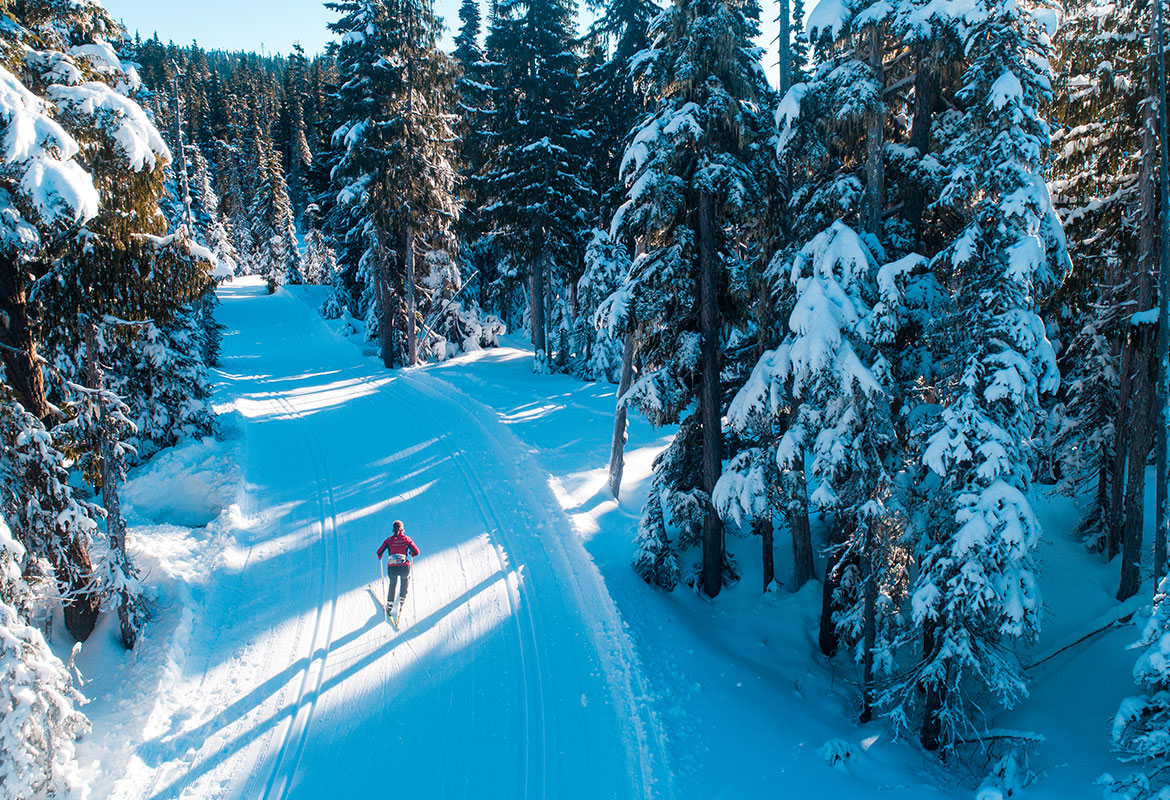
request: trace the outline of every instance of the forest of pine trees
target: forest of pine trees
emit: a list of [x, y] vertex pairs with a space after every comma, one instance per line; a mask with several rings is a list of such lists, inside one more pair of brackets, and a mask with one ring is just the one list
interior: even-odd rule
[[[67, 779], [53, 772], [86, 724], [66, 670], [35, 627], [61, 602], [69, 633], [84, 641], [102, 608], [117, 614], [127, 648], [146, 619], [117, 501], [126, 468], [183, 437], [213, 432], [207, 373], [219, 350], [213, 282], [230, 274], [263, 274], [271, 291], [288, 282], [330, 285], [322, 312], [376, 343], [385, 367], [407, 366], [493, 345], [507, 328], [529, 337], [536, 368], [619, 384], [609, 486], [620, 493], [627, 413], [678, 429], [654, 464], [652, 487], [633, 536], [633, 569], [664, 592], [685, 584], [711, 598], [740, 577], [728, 537], [758, 537], [766, 593], [821, 582], [820, 650], [856, 662], [862, 723], [881, 715], [928, 750], [948, 753], [978, 734], [987, 704], [1013, 705], [1029, 692], [1016, 645], [1034, 640], [1043, 622], [1035, 551], [1042, 532], [1029, 488], [1050, 483], [1081, 500], [1084, 555], [1116, 564], [1119, 601], [1143, 592], [1143, 575], [1165, 575], [1165, 542], [1143, 540], [1145, 493], [1166, 397], [1159, 392], [1160, 156], [1156, 14], [1152, 3], [871, 0], [760, 3], [755, 0], [598, 0], [596, 22], [578, 31], [571, 0], [463, 0], [450, 54], [431, 0], [334, 0], [332, 42], [320, 55], [227, 53], [127, 36], [96, 4], [0, 0], [0, 363], [0, 675], [41, 699], [0, 736], [32, 790]], [[1170, 783], [1170, 583], [1162, 582], [1134, 674], [1147, 693], [1125, 701], [1113, 730], [1116, 748], [1156, 766], [1112, 783], [1118, 797], [1154, 797]], [[766, 64], [757, 42], [764, 13], [781, 18], [780, 64]], [[777, 572], [777, 549], [790, 549], [791, 574]]]

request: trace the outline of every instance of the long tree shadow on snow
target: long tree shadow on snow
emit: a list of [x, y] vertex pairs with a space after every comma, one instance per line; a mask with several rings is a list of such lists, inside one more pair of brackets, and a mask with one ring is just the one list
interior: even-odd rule
[[[269, 553], [257, 555], [250, 550], [245, 562], [228, 573], [213, 574], [204, 584], [212, 593], [204, 604], [203, 622], [206, 629], [230, 630], [237, 634], [275, 629], [288, 619], [313, 612], [319, 606], [319, 594], [314, 591], [292, 592], [284, 603], [274, 605], [265, 587], [285, 584], [312, 569], [321, 555], [323, 544], [320, 532], [313, 529], [315, 522], [311, 519], [293, 525], [277, 534], [282, 544], [276, 545], [270, 531], [249, 531], [246, 540], [255, 547], [268, 546]], [[377, 578], [357, 572], [346, 551], [358, 550], [371, 555], [381, 540], [378, 536], [363, 536], [363, 530], [382, 520], [376, 527], [389, 528], [390, 512], [397, 503], [416, 500], [426, 493], [436, 491], [438, 472], [452, 457], [444, 451], [415, 456], [411, 471], [390, 475], [370, 467], [367, 478], [332, 489], [336, 528], [332, 533], [342, 558], [337, 575], [337, 597], [372, 583]], [[232, 657], [231, 648], [208, 648], [208, 670]], [[282, 505], [281, 512], [286, 518], [315, 501], [308, 499]], [[262, 495], [267, 487], [260, 486], [253, 489]]]
[[[180, 733], [168, 739], [165, 734], [143, 744], [137, 752], [150, 767], [160, 766], [171, 754], [200, 749], [215, 732], [243, 719], [251, 711], [279, 692], [288, 683], [296, 679], [311, 661], [325, 654], [320, 650], [292, 663], [220, 712], [194, 729]], [[322, 683], [318, 698], [398, 648], [409, 648], [412, 641], [436, 625], [439, 621], [506, 577], [503, 571], [499, 570], [387, 641], [373, 648]], [[151, 795], [150, 800], [176, 797], [196, 779], [226, 761], [233, 755], [278, 726], [284, 719], [294, 717], [300, 705], [287, 704], [268, 717], [223, 744], [218, 750], [194, 764], [188, 771]], [[356, 641], [372, 630], [388, 628], [382, 603], [371, 597], [375, 611], [362, 627], [331, 643], [329, 651], [337, 650]], [[415, 671], [426, 668], [417, 658], [411, 665], [393, 678], [393, 682], [404, 683]], [[314, 698], [311, 693], [300, 699], [306, 702]]]

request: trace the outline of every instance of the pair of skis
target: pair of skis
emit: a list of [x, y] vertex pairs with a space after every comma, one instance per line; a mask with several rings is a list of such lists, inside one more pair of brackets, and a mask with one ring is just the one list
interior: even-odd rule
[[395, 599], [393, 610], [389, 603], [385, 603], [386, 615], [387, 621], [393, 626], [396, 631], [400, 631], [401, 597]]

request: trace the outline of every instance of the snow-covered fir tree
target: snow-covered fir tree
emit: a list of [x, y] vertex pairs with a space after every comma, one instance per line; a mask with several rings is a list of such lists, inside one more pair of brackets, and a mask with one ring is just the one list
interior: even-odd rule
[[308, 203], [307, 199], [310, 193], [308, 183], [313, 164], [314, 155], [309, 140], [309, 123], [306, 112], [310, 103], [308, 79], [308, 63], [302, 45], [294, 43], [292, 52], [289, 56], [284, 77], [282, 119], [283, 137], [287, 144], [286, 168], [285, 172], [289, 196], [294, 209], [304, 209]]
[[217, 274], [223, 276], [233, 276], [237, 269], [237, 255], [231, 239], [228, 224], [222, 215], [220, 209], [220, 201], [213, 184], [211, 169], [200, 147], [192, 146], [191, 153], [194, 173], [192, 192], [196, 201], [194, 209], [196, 228], [194, 237], [209, 250], [215, 259]]
[[581, 321], [578, 326], [586, 331], [580, 338], [579, 374], [588, 379], [618, 382], [622, 368], [625, 335], [633, 335], [629, 330], [632, 322], [624, 305], [619, 302], [608, 302], [621, 287], [628, 274], [631, 260], [626, 248], [613, 240], [608, 231], [601, 229], [594, 229], [585, 252], [585, 270], [578, 284], [577, 297], [581, 310]]
[[[628, 139], [645, 110], [645, 96], [635, 84], [636, 59], [649, 47], [648, 32], [649, 22], [661, 9], [649, 0], [612, 0], [591, 27], [586, 40], [592, 43], [594, 56], [585, 63], [581, 79], [581, 126], [590, 131], [593, 144], [588, 150], [588, 173], [599, 208], [599, 223], [604, 226], [625, 197], [625, 186], [618, 172]], [[577, 372], [588, 379], [619, 380], [624, 336], [633, 335], [626, 326], [613, 328], [614, 320], [598, 325], [595, 316], [602, 301], [616, 289], [632, 256], [633, 242], [612, 241], [607, 231], [599, 230], [591, 234], [585, 254], [585, 268], [577, 287], [578, 311], [574, 336], [578, 357]]]
[[581, 172], [586, 137], [576, 124], [573, 104], [578, 94], [578, 58], [573, 47], [573, 5], [565, 0], [499, 1], [487, 40], [492, 69], [495, 150], [481, 185], [482, 212], [488, 219], [499, 271], [494, 290], [496, 304], [509, 323], [526, 314], [538, 368], [567, 368], [571, 345], [568, 339], [576, 313], [575, 289], [582, 272], [587, 209], [592, 206], [592, 193]]
[[[95, 528], [90, 507], [76, 505], [64, 468], [65, 457], [44, 426], [56, 422], [46, 389], [35, 320], [39, 306], [30, 296], [35, 280], [43, 277], [69, 235], [99, 212], [99, 192], [80, 160], [79, 140], [51, 117], [50, 76], [81, 78], [80, 70], [64, 52], [79, 42], [98, 38], [108, 22], [96, 7], [80, 4], [68, 9], [29, 9], [28, 29], [9, 7], [0, 8], [7, 34], [0, 38], [0, 116], [6, 136], [0, 167], [0, 307], [5, 322], [0, 327], [0, 359], [3, 363], [5, 441], [0, 466], [6, 474], [5, 515], [18, 541], [38, 564], [46, 563], [65, 603], [65, 626], [81, 641], [93, 631], [100, 603], [90, 556], [91, 536]], [[113, 53], [107, 44], [99, 53]]]
[[315, 203], [309, 205], [302, 214], [306, 231], [305, 236], [304, 272], [307, 283], [332, 285], [335, 280], [337, 267], [335, 254], [326, 237], [322, 225], [319, 206]]
[[297, 284], [303, 282], [301, 263], [293, 213], [284, 176], [284, 168], [272, 142], [264, 132], [258, 128], [252, 134], [252, 162], [255, 166], [253, 199], [249, 212], [249, 223], [253, 248], [253, 268], [264, 276], [270, 291], [285, 283]]
[[459, 228], [463, 249], [474, 248], [483, 231], [480, 209], [478, 180], [483, 174], [491, 147], [491, 134], [493, 113], [490, 104], [493, 91], [489, 83], [491, 66], [486, 62], [481, 41], [481, 12], [478, 0], [463, 0], [459, 9], [460, 29], [455, 39], [452, 54], [459, 71], [454, 87], [457, 119], [456, 130], [459, 140], [459, 164], [460, 182], [459, 191], [463, 207]]
[[629, 135], [645, 110], [646, 97], [635, 84], [636, 59], [649, 47], [648, 29], [650, 22], [662, 10], [653, 0], [609, 0], [588, 31], [588, 39], [594, 43], [601, 55], [601, 61], [581, 76], [582, 110], [583, 124], [592, 133], [589, 154], [594, 191], [601, 204], [601, 219], [608, 219], [623, 200], [625, 192], [618, 171]]
[[[89, 48], [74, 55], [73, 64], [102, 76], [106, 80], [71, 79], [55, 58], [39, 63], [50, 83], [47, 91], [65, 125], [75, 131], [82, 148], [78, 157], [90, 175], [99, 197], [100, 209], [63, 247], [49, 273], [33, 287], [32, 298], [55, 313], [52, 326], [40, 332], [55, 351], [55, 360], [65, 377], [58, 387], [65, 402], [75, 402], [77, 412], [72, 424], [82, 431], [72, 442], [100, 466], [86, 475], [101, 492], [109, 547], [104, 569], [111, 579], [104, 587], [118, 606], [125, 646], [133, 647], [142, 619], [139, 602], [132, 592], [138, 581], [125, 549], [125, 527], [118, 497], [124, 462], [119, 442], [132, 426], [117, 424], [123, 416], [123, 402], [109, 395], [103, 363], [107, 350], [98, 351], [109, 327], [125, 328], [132, 338], [140, 324], [159, 320], [169, 324], [180, 305], [198, 300], [209, 288], [210, 254], [187, 237], [186, 228], [170, 236], [161, 206], [171, 152], [146, 114], [126, 93], [137, 88], [135, 73], [127, 72], [111, 48]], [[198, 392], [189, 392], [185, 374], [167, 372], [157, 364], [145, 388], [127, 396], [148, 405], [173, 382], [182, 386], [168, 402], [192, 415], [198, 404]], [[202, 371], [202, 337], [197, 335], [175, 345]], [[181, 427], [162, 432], [148, 425], [140, 436], [178, 436]], [[129, 364], [114, 362], [111, 372], [121, 376], [130, 372]], [[74, 401], [71, 384], [85, 388]], [[205, 404], [202, 414], [209, 428], [211, 413]]]
[[[764, 116], [772, 94], [759, 63], [759, 52], [751, 43], [758, 31], [759, 9], [754, 2], [712, 2], [683, 0], [660, 13], [649, 28], [654, 48], [644, 59], [643, 83], [649, 105], [655, 109], [636, 129], [620, 167], [629, 187], [627, 199], [615, 215], [611, 233], [620, 240], [639, 243], [643, 251], [634, 260], [618, 298], [645, 331], [637, 340], [644, 370], [625, 396], [655, 424], [677, 423], [684, 415], [699, 434], [696, 454], [673, 459], [694, 468], [694, 473], [668, 476], [684, 484], [664, 488], [674, 492], [699, 488], [694, 500], [702, 511], [702, 570], [697, 582], [708, 596], [718, 595], [725, 578], [723, 526], [710, 498], [721, 471], [723, 394], [720, 360], [725, 326], [736, 321], [726, 310], [743, 307], [727, 298], [744, 275], [758, 269], [761, 255], [753, 244], [766, 200], [761, 193], [760, 173], [766, 169]], [[666, 535], [641, 536], [637, 564], [668, 563], [670, 556], [653, 548], [669, 547]], [[670, 531], [673, 521], [668, 517], [664, 525], [655, 520], [643, 521], [642, 531]], [[665, 462], [659, 462], [656, 482], [665, 479]], [[659, 580], [655, 572], [639, 569], [646, 580]], [[656, 510], [648, 504], [644, 516]], [[698, 410], [688, 410], [697, 399]]]
[[378, 332], [384, 364], [415, 363], [418, 356], [420, 252], [452, 249], [452, 226], [457, 216], [452, 123], [447, 107], [455, 75], [453, 61], [437, 48], [438, 21], [428, 1], [396, 3], [357, 2], [329, 4], [344, 17], [330, 27], [343, 38], [338, 65], [344, 82], [338, 94], [344, 121], [333, 138], [344, 143], [345, 151], [334, 171], [344, 247], [338, 254], [344, 271], [351, 275], [371, 333]]
[[737, 435], [752, 442], [730, 462], [716, 487], [715, 502], [724, 517], [742, 526], [746, 522], [771, 525], [778, 494], [779, 471], [807, 449], [811, 457], [811, 474], [818, 484], [812, 501], [846, 531], [830, 558], [840, 574], [832, 578], [836, 593], [833, 622], [853, 644], [863, 671], [863, 721], [872, 716], [876, 668], [890, 670], [894, 629], [907, 557], [900, 553], [900, 498], [894, 481], [901, 466], [899, 437], [891, 413], [893, 387], [888, 352], [897, 331], [898, 290], [891, 268], [880, 268], [867, 244], [840, 219], [808, 243], [788, 265], [782, 255], [774, 265], [782, 280], [791, 283], [796, 295], [788, 321], [789, 334], [778, 348], [765, 353], [729, 407], [728, 418]]
[[963, 227], [933, 261], [945, 276], [953, 305], [931, 333], [950, 369], [937, 386], [942, 408], [928, 425], [920, 489], [926, 499], [915, 528], [918, 571], [911, 589], [913, 624], [921, 632], [922, 658], [886, 694], [895, 724], [908, 725], [910, 707], [922, 705], [921, 741], [927, 749], [949, 748], [968, 730], [981, 724], [972, 693], [984, 690], [1008, 706], [1027, 695], [1026, 680], [1010, 643], [1035, 637], [1041, 611], [1034, 552], [1042, 531], [1026, 494], [1031, 481], [1040, 394], [1054, 391], [1060, 383], [1054, 353], [1036, 309], [1044, 292], [1051, 289], [1067, 269], [1060, 225], [1040, 173], [1050, 130], [1037, 110], [1050, 93], [1047, 33], [1038, 19], [1014, 3], [980, 2], [970, 20], [966, 50], [969, 60], [956, 95], [959, 107], [949, 127], [947, 144], [939, 159], [949, 169], [939, 203], [963, 219]]

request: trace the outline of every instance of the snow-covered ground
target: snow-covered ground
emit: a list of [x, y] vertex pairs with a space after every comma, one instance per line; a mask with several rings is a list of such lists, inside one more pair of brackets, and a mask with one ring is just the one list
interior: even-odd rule
[[[125, 493], [132, 509], [132, 543], [153, 594], [155, 616], [136, 653], [125, 655], [108, 620], [78, 656], [95, 731], [80, 749], [99, 797], [581, 797], [974, 797], [987, 759], [943, 767], [909, 742], [893, 742], [883, 721], [856, 726], [855, 673], [847, 662], [820, 658], [814, 642], [820, 586], [760, 596], [759, 540], [733, 540], [744, 579], [711, 602], [683, 586], [668, 595], [645, 586], [629, 567], [630, 543], [654, 456], [670, 437], [633, 418], [621, 503], [604, 488], [615, 389], [562, 376], [533, 376], [531, 354], [518, 345], [470, 354], [446, 363], [391, 373], [315, 313], [320, 291], [296, 286], [266, 297], [259, 282], [242, 279], [222, 289], [225, 354], [217, 400], [224, 430], [220, 440], [189, 443], [162, 454], [134, 476]], [[1131, 692], [1134, 628], [1115, 626], [1035, 666], [1032, 699], [988, 725], [1043, 735], [1033, 751], [1027, 797], [1099, 797], [1092, 781], [1104, 771], [1125, 772], [1108, 749], [1108, 729], [1120, 698]], [[1069, 534], [1077, 510], [1068, 500], [1045, 499], [1045, 636], [1024, 663], [1044, 658], [1110, 620], [1117, 571], [1084, 554]], [[398, 518], [422, 548], [402, 634], [383, 622], [374, 549]], [[778, 575], [788, 575], [788, 552], [778, 540]]]
[[[637, 645], [669, 743], [668, 752], [679, 797], [761, 798], [779, 790], [811, 798], [823, 792], [842, 797], [973, 798], [1002, 745], [993, 745], [988, 756], [972, 749], [969, 763], [941, 765], [911, 740], [894, 741], [883, 719], [862, 727], [855, 723], [860, 700], [855, 684], [858, 674], [842, 655], [830, 662], [819, 653], [815, 639], [821, 603], [819, 583], [808, 584], [795, 594], [784, 588], [763, 598], [759, 538], [732, 538], [729, 543], [743, 572], [741, 582], [711, 601], [682, 584], [670, 595], [647, 587], [630, 568], [631, 542], [648, 489], [652, 460], [670, 436], [633, 416], [621, 501], [613, 501], [606, 484], [615, 395], [614, 386], [584, 383], [568, 376], [532, 374], [532, 354], [519, 337], [510, 337], [507, 347], [470, 354], [423, 370], [490, 407], [533, 453], [602, 574]], [[1114, 600], [1119, 568], [1086, 553], [1073, 533], [1079, 514], [1075, 502], [1041, 486], [1034, 493], [1047, 535], [1038, 554], [1045, 611], [1041, 640], [1020, 654], [1032, 680], [1032, 697], [1014, 711], [990, 715], [988, 728], [1044, 737], [1030, 748], [1026, 796], [1040, 798], [1100, 797], [1095, 781], [1103, 772], [1129, 773], [1110, 750], [1109, 732], [1121, 698], [1134, 692], [1131, 674], [1135, 654], [1125, 647], [1138, 638], [1138, 625], [1116, 625], [1077, 644], [1072, 643], [1148, 603], [1149, 591], [1122, 607]], [[792, 573], [787, 541], [777, 537], [776, 570], [781, 582]], [[1153, 486], [1149, 486], [1147, 520], [1153, 517]]]

